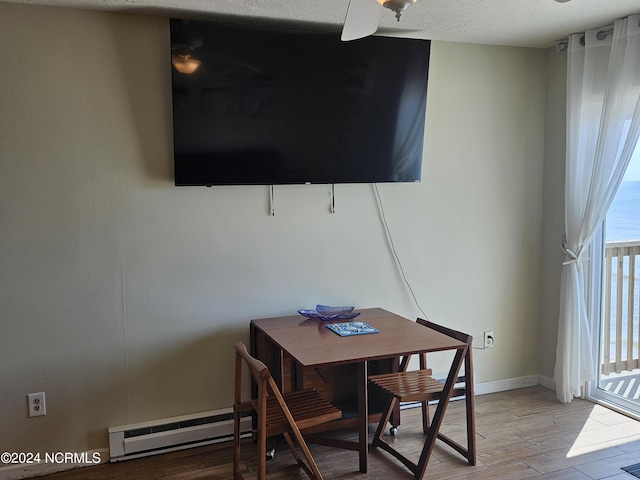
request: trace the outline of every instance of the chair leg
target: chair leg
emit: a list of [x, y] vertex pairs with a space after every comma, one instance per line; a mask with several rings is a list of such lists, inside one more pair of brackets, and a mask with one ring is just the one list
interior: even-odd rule
[[468, 349], [468, 347], [463, 350], [458, 350], [456, 353], [444, 386], [443, 393], [446, 392], [446, 394], [440, 397], [432, 420], [429, 429], [425, 443], [417, 465], [417, 469], [413, 472], [418, 479], [423, 477], [433, 449], [436, 439], [440, 436], [439, 431], [447, 408], [449, 403], [454, 385]]
[[257, 465], [256, 480], [266, 480], [266, 447], [267, 443], [265, 430], [266, 430], [265, 420], [263, 415], [263, 417], [258, 419], [257, 440]]
[[240, 413], [236, 411], [234, 414], [234, 437], [233, 460], [233, 476], [234, 480], [243, 480], [243, 476], [240, 472], [240, 445], [241, 441], [240, 436]]
[[285, 432], [283, 435], [287, 444], [288, 444], [290, 450], [294, 458], [299, 465], [300, 466], [304, 466], [303, 462], [299, 455], [298, 454], [297, 450], [289, 434]]
[[371, 443], [371, 447], [374, 448], [378, 447], [382, 442], [381, 438], [384, 433], [384, 429], [389, 421], [396, 403], [397, 402], [397, 398], [391, 395], [382, 411], [381, 417]]
[[423, 434], [427, 434], [429, 430], [430, 419], [429, 406], [427, 401], [421, 402], [422, 418]]
[[466, 415], [467, 439], [467, 458], [470, 465], [476, 465], [476, 455], [475, 418], [475, 396], [473, 382], [473, 378], [468, 378], [471, 376], [467, 374], [466, 399], [465, 397]]
[[310, 451], [300, 432], [297, 427], [293, 428], [293, 433], [307, 461], [306, 465], [300, 457], [288, 432], [283, 434], [288, 445], [293, 455], [297, 462], [305, 471], [309, 476], [311, 478], [315, 480], [324, 480], [315, 461], [312, 456]]
[[468, 349], [465, 359], [465, 388], [464, 392], [465, 398], [466, 430], [467, 440], [466, 447], [447, 436], [438, 432], [438, 438], [457, 451], [467, 459], [468, 463], [472, 466], [476, 465], [477, 459], [475, 425], [475, 397], [471, 357], [471, 349]]

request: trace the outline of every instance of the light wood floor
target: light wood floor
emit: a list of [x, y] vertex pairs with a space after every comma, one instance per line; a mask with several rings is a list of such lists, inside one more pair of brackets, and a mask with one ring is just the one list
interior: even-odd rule
[[[530, 388], [479, 396], [476, 400], [476, 413], [478, 448], [478, 464], [472, 468], [456, 453], [443, 444], [437, 444], [424, 478], [452, 479], [548, 479], [579, 480], [598, 479], [619, 480], [635, 478], [620, 469], [624, 466], [640, 463], [640, 423], [603, 407], [578, 399], [569, 404], [560, 404], [555, 397], [555, 393], [542, 387]], [[200, 479], [231, 480], [231, 450], [229, 445], [217, 445], [111, 464], [104, 464], [46, 476], [51, 480], [113, 480], [117, 479], [140, 480], [160, 479], [173, 480]], [[325, 479], [392, 480], [413, 478], [401, 464], [382, 451], [371, 451], [368, 474], [357, 472], [358, 461], [356, 452], [310, 446]], [[418, 452], [422, 444], [419, 409], [403, 410], [401, 428], [395, 442], [403, 445], [407, 452]], [[295, 465], [289, 452], [284, 445], [278, 447], [276, 458], [267, 464], [269, 479], [286, 480], [307, 478], [302, 470]], [[453, 402], [448, 409], [443, 429], [455, 438], [464, 439], [463, 402]], [[249, 441], [243, 448], [244, 469], [250, 472], [255, 468], [254, 444]], [[355, 438], [355, 432], [340, 432], [344, 438]]]

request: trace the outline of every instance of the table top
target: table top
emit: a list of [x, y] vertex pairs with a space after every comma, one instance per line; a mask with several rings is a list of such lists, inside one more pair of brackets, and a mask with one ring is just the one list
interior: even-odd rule
[[414, 353], [431, 352], [464, 348], [466, 344], [446, 335], [425, 327], [413, 321], [380, 308], [357, 310], [362, 314], [350, 321], [361, 321], [378, 329], [379, 333], [366, 334], [341, 337], [326, 327], [330, 323], [341, 323], [349, 320], [322, 321], [318, 319], [312, 319], [297, 315], [252, 320], [251, 324], [271, 339], [277, 346], [286, 351], [299, 363], [306, 367], [350, 363], [403, 356]]

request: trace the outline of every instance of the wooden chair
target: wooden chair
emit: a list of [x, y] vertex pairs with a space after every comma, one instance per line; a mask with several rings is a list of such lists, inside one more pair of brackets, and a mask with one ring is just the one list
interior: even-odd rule
[[[264, 480], [266, 472], [266, 454], [267, 438], [283, 435], [297, 462], [313, 480], [322, 480], [322, 476], [300, 431], [306, 428], [331, 421], [342, 417], [342, 412], [329, 403], [314, 390], [304, 390], [281, 394], [266, 365], [250, 355], [242, 342], [236, 342], [235, 346], [236, 356], [235, 364], [234, 429], [233, 478], [239, 480], [244, 478], [240, 472], [240, 418], [243, 413], [252, 411], [256, 416], [257, 427], [254, 435], [257, 442], [257, 480]], [[257, 386], [257, 398], [242, 402], [242, 380], [243, 360], [248, 367]], [[306, 465], [297, 452], [290, 434], [295, 437], [307, 461]]]
[[[389, 397], [376, 432], [373, 438], [372, 447], [380, 447], [398, 459], [420, 480], [424, 475], [436, 438], [441, 440], [463, 455], [471, 465], [476, 465], [476, 449], [475, 426], [472, 353], [472, 336], [419, 318], [417, 323], [452, 337], [465, 343], [467, 348], [457, 350], [445, 384], [432, 377], [432, 371], [426, 366], [426, 354], [420, 354], [420, 370], [407, 371], [410, 355], [403, 358], [398, 372], [394, 373], [370, 376], [369, 382], [384, 391]], [[420, 402], [422, 407], [423, 430], [426, 435], [424, 446], [418, 461], [414, 462], [400, 453], [382, 438], [385, 426], [389, 420], [396, 402]], [[464, 447], [439, 431], [449, 399], [465, 395], [466, 411], [467, 443]], [[436, 400], [438, 404], [433, 419], [429, 419], [429, 402]], [[464, 362], [464, 384], [458, 384], [458, 375]], [[392, 428], [390, 433], [394, 435], [398, 428]]]

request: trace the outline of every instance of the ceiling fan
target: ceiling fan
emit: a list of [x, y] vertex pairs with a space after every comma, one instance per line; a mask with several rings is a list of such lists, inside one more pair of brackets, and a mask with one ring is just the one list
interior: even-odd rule
[[349, 41], [365, 37], [374, 34], [378, 28], [381, 6], [394, 11], [398, 22], [403, 12], [407, 7], [416, 2], [416, 0], [350, 0], [345, 20], [341, 37], [341, 41]]

